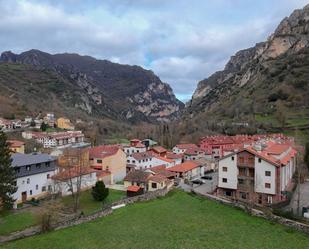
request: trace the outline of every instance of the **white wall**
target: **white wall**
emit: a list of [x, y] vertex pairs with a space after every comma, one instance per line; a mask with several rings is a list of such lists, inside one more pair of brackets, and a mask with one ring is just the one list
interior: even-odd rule
[[[47, 178], [48, 173], [50, 177], [54, 175], [56, 171], [49, 171], [47, 172], [41, 173], [29, 176], [28, 176], [17, 178], [17, 188], [18, 186], [17, 192], [13, 194], [13, 198], [16, 199], [17, 203], [21, 202], [22, 198], [21, 192], [27, 192], [27, 199], [30, 200], [39, 196], [42, 195], [46, 194], [48, 191], [48, 186], [52, 187], [53, 183], [52, 180]], [[43, 192], [42, 191], [42, 187], [45, 186], [47, 191]], [[31, 182], [27, 183], [27, 179], [31, 180], [29, 181]], [[31, 196], [30, 191], [32, 191], [32, 195]]]
[[128, 156], [129, 156], [134, 153], [139, 153], [146, 152], [146, 147], [142, 148], [130, 147], [124, 147], [123, 151], [124, 149], [124, 151], [127, 155]]
[[[219, 162], [218, 177], [219, 177], [218, 182], [218, 186], [222, 188], [235, 189], [237, 189], [238, 177], [237, 158], [237, 156], [235, 155], [225, 158], [220, 160]], [[227, 182], [225, 184], [222, 180], [223, 178], [227, 178]], [[225, 172], [223, 171], [223, 167], [227, 167], [227, 172]], [[232, 157], [234, 157], [234, 160], [232, 160]]]
[[[255, 192], [270, 194], [276, 194], [276, 166], [273, 165], [262, 159], [260, 163], [259, 161], [259, 157], [255, 157]], [[271, 176], [265, 176], [265, 171], [269, 171], [271, 172]], [[269, 183], [271, 184], [271, 188], [265, 188], [265, 183]]]

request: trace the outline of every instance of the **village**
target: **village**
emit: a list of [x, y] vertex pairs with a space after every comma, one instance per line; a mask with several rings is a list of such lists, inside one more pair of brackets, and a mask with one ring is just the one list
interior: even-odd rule
[[[12, 121], [1, 118], [0, 123], [4, 132], [10, 133], [23, 127], [22, 136], [25, 140], [33, 140], [42, 145], [42, 151], [33, 150], [29, 153], [25, 153], [25, 142], [16, 140], [8, 140], [11, 150], [12, 166], [15, 170], [17, 190], [14, 194], [14, 209], [21, 207], [26, 203], [40, 199], [52, 194], [69, 195], [77, 186], [69, 186], [72, 181], [77, 184], [79, 178], [80, 192], [90, 189], [99, 181], [103, 181], [108, 188], [124, 191], [128, 197], [139, 195], [147, 192], [177, 187], [189, 191], [194, 189], [201, 194], [205, 193], [247, 203], [264, 206], [277, 206], [283, 203], [289, 203], [293, 195], [297, 182], [294, 174], [297, 168], [297, 157], [302, 148], [294, 142], [293, 138], [278, 134], [236, 135], [235, 136], [213, 135], [200, 138], [199, 144], [185, 143], [177, 144], [171, 149], [165, 148], [149, 138], [141, 139], [131, 139], [129, 144], [109, 144], [94, 146], [87, 142], [82, 131], [75, 131], [74, 126], [69, 119], [63, 117], [56, 119], [54, 114], [48, 113], [42, 119], [27, 118], [23, 121], [17, 120]], [[35, 131], [31, 127], [41, 130], [45, 123], [49, 127], [56, 126], [64, 131]], [[307, 206], [297, 207], [306, 210]]]

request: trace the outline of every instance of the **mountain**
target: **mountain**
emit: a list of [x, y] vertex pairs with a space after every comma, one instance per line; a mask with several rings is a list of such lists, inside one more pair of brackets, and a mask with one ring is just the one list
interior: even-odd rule
[[[239, 51], [231, 57], [224, 69], [199, 82], [190, 102], [188, 103], [183, 115], [183, 119], [195, 123], [199, 120], [204, 120], [202, 126], [207, 129], [214, 125], [219, 129], [225, 126], [246, 126], [250, 126], [259, 129], [286, 128], [299, 126], [300, 127], [309, 126], [309, 59], [309, 4], [302, 9], [296, 10], [288, 17], [284, 18], [271, 36], [264, 42], [258, 43], [254, 47]], [[201, 125], [196, 128], [201, 129]]]
[[[26, 103], [29, 99], [29, 94], [20, 94], [33, 86], [32, 78], [34, 74], [44, 78], [45, 83], [40, 84], [38, 91], [44, 92], [44, 96], [51, 94], [59, 100], [54, 103], [60, 103], [61, 108], [74, 109], [80, 109], [92, 116], [101, 117], [107, 117], [118, 120], [134, 122], [136, 123], [142, 121], [149, 122], [168, 121], [177, 117], [185, 104], [177, 100], [171, 88], [168, 84], [162, 82], [152, 71], [146, 70], [138, 66], [123, 65], [104, 60], [98, 60], [92, 57], [66, 53], [62, 54], [50, 54], [37, 50], [31, 50], [20, 54], [15, 54], [10, 51], [2, 53], [0, 58], [1, 68], [3, 72], [0, 88], [9, 88], [13, 95], [17, 89], [19, 90], [18, 101]], [[10, 74], [4, 70], [13, 70], [16, 75], [17, 68], [24, 71], [23, 75], [19, 80], [19, 85], [13, 90], [10, 84], [9, 78], [5, 78]], [[42, 100], [40, 94], [31, 94], [31, 102], [39, 107]], [[54, 108], [50, 107], [50, 111], [55, 111]], [[22, 100], [25, 96], [28, 100]]]

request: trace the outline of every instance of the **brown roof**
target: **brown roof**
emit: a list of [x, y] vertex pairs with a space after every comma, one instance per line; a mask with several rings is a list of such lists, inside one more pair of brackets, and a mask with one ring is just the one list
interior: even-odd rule
[[167, 152], [167, 149], [163, 148], [165, 147], [159, 146], [156, 146], [152, 147], [152, 150], [157, 153], [162, 153]]
[[160, 174], [156, 174], [151, 176], [150, 175], [149, 180], [159, 183], [160, 183], [164, 182], [168, 180], [167, 177], [164, 176]]
[[132, 192], [138, 192], [141, 188], [138, 186], [128, 186], [127, 191]]
[[166, 169], [173, 172], [186, 172], [191, 170], [200, 166], [200, 164], [196, 162], [192, 161], [187, 161], [183, 163]]
[[177, 154], [169, 152], [166, 154], [166, 158], [173, 159], [182, 159], [183, 158], [183, 154]]
[[178, 147], [180, 149], [188, 149], [193, 148], [198, 149], [198, 146], [195, 144], [177, 144], [176, 147]]
[[84, 175], [87, 175], [91, 173], [95, 172], [97, 171], [88, 167], [74, 167], [67, 169], [63, 170], [55, 175], [54, 174], [51, 178], [55, 180], [63, 181], [67, 180], [71, 178], [73, 178]]
[[142, 152], [138, 153], [133, 153], [132, 156], [134, 158], [137, 160], [141, 160], [146, 159], [154, 157], [153, 156], [151, 152]]
[[167, 169], [165, 165], [158, 165], [160, 166], [155, 166], [148, 169], [156, 174], [158, 174], [164, 176], [168, 178], [171, 177], [175, 177], [177, 174], [174, 172], [172, 172], [168, 170]]
[[129, 172], [124, 179], [124, 181], [135, 182], [142, 182], [144, 183], [148, 181], [148, 179], [151, 175], [151, 173], [140, 170], [136, 170]]

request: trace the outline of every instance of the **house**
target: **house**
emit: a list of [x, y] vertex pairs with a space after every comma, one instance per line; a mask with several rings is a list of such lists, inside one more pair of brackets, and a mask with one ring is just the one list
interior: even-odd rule
[[14, 125], [12, 121], [11, 120], [3, 119], [5, 118], [0, 118], [0, 130], [2, 129], [4, 131], [10, 131], [14, 129]]
[[152, 148], [152, 147], [157, 145], [157, 142], [151, 139], [145, 139], [141, 142], [146, 146], [147, 150], [148, 148]]
[[176, 154], [171, 152], [167, 152], [166, 156], [165, 157], [169, 159], [171, 159], [175, 161], [175, 165], [181, 164], [183, 161], [184, 155], [182, 154]]
[[58, 118], [56, 124], [57, 122], [57, 127], [61, 129], [70, 130], [74, 130], [75, 128], [73, 124], [71, 123], [70, 119], [68, 119], [63, 117], [59, 117], [61, 118]]
[[197, 145], [193, 144], [177, 144], [179, 145], [174, 146], [172, 150], [174, 152], [172, 153], [179, 154], [183, 154], [185, 153], [187, 149], [198, 149], [199, 147]]
[[13, 194], [13, 198], [16, 200], [14, 204], [14, 209], [19, 204], [28, 200], [40, 198], [45, 196], [52, 191], [53, 181], [52, 183], [51, 177], [55, 174], [57, 167], [56, 158], [51, 156], [47, 154], [39, 154], [35, 153], [31, 154], [26, 154], [16, 153], [12, 155], [12, 167], [14, 167], [16, 176], [16, 186], [18, 187], [17, 192]]
[[228, 155], [220, 159], [218, 172], [219, 180], [217, 193], [227, 197], [244, 201], [265, 205], [284, 201], [288, 198], [284, 193], [290, 191], [293, 185], [292, 178], [296, 168], [296, 156], [297, 152], [289, 143], [281, 144], [271, 141], [263, 143], [256, 143], [255, 145], [247, 147], [237, 152]]
[[169, 171], [165, 165], [161, 165], [157, 166], [150, 168], [144, 171], [149, 172], [154, 174], [158, 174], [162, 175], [171, 180], [175, 179], [177, 177], [177, 173]]
[[203, 167], [201, 164], [195, 161], [186, 161], [183, 163], [170, 168], [167, 168], [168, 171], [174, 172], [176, 173], [178, 178], [181, 178], [189, 180], [202, 176], [204, 174]]
[[159, 146], [155, 146], [153, 147], [148, 151], [151, 151], [157, 155], [163, 157], [165, 157], [167, 153], [167, 149], [163, 148], [165, 147]]
[[124, 151], [127, 155], [128, 156], [132, 155], [134, 153], [143, 153], [147, 150], [145, 145], [138, 139], [132, 139], [131, 141], [130, 139], [130, 144], [128, 145], [123, 146], [123, 149]]
[[143, 193], [143, 188], [140, 187], [135, 185], [131, 185], [127, 187], [127, 197], [132, 197], [143, 194], [144, 192]]
[[123, 151], [121, 147], [117, 145], [104, 145], [100, 146], [93, 147], [89, 149], [89, 155], [90, 165], [93, 169], [109, 172], [111, 177], [110, 182], [111, 183], [122, 181], [126, 174], [126, 166], [127, 162], [126, 155]]
[[24, 154], [25, 152], [25, 143], [23, 141], [15, 140], [8, 140], [7, 142], [9, 145], [10, 149], [12, 153], [20, 153]]
[[80, 131], [75, 131], [53, 132], [42, 132], [24, 131], [26, 132], [22, 132], [22, 137], [26, 139], [34, 139], [39, 143], [43, 144], [44, 149], [45, 148], [56, 148], [54, 147], [63, 148], [70, 147], [70, 146], [78, 144], [83, 144], [84, 142], [84, 134]]
[[84, 191], [91, 188], [96, 184], [97, 180], [97, 172], [93, 169], [88, 167], [76, 166], [72, 166], [74, 167], [69, 167], [64, 169], [60, 169], [59, 172], [51, 177], [53, 181], [53, 191], [54, 193], [58, 193], [64, 196], [72, 194], [72, 190], [73, 188], [73, 192], [76, 192], [79, 185], [81, 191]]
[[205, 158], [205, 151], [201, 150], [203, 149], [197, 148], [191, 148], [187, 149], [184, 153], [184, 158], [186, 161], [189, 160], [196, 160], [201, 158]]
[[124, 179], [124, 185], [127, 189], [128, 190], [129, 188], [129, 192], [133, 192], [133, 188], [137, 191], [141, 191], [138, 189], [131, 186], [136, 186], [140, 188], [141, 188], [143, 193], [149, 191], [155, 191], [160, 189], [169, 188], [173, 186], [173, 180], [169, 179], [165, 176], [162, 174], [149, 171], [139, 170], [136, 170], [129, 172], [125, 178]]
[[160, 165], [164, 165], [168, 167], [174, 166], [175, 165], [175, 161], [174, 160], [163, 157], [161, 157], [149, 151], [141, 153], [134, 153], [127, 157], [127, 164], [131, 164], [135, 165], [135, 168], [138, 169], [145, 169], [150, 168], [154, 166]]

